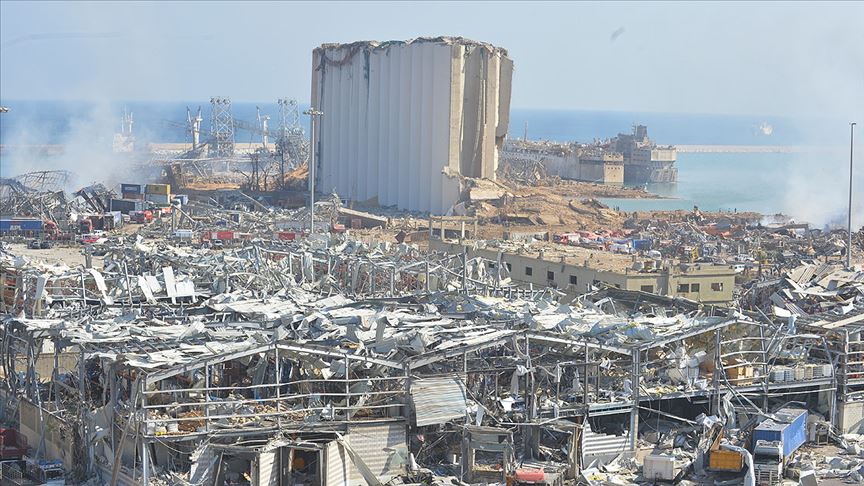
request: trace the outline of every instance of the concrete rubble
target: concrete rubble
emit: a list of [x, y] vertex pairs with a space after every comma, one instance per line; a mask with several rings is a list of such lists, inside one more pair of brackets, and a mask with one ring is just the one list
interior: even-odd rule
[[[796, 228], [756, 226], [743, 215], [719, 219], [695, 213], [658, 218], [630, 218], [629, 240], [650, 240], [660, 258], [680, 258], [685, 248], [696, 248], [694, 260], [735, 258], [742, 266], [734, 302], [722, 305], [601, 285], [580, 293], [520, 282], [499, 259], [431, 251], [417, 235], [436, 236], [403, 228], [399, 244], [373, 235], [398, 229], [402, 220], [344, 207], [336, 195], [315, 205], [316, 232], [307, 234], [309, 210], [278, 209], [236, 189], [193, 199], [132, 232], [110, 231], [84, 247], [83, 264], [51, 263], [27, 257], [5, 242], [0, 252], [2, 414], [17, 432], [30, 464], [58, 468], [71, 484], [276, 484], [544, 484], [631, 485], [667, 481], [682, 484], [744, 484], [765, 467], [751, 457], [756, 430], [769, 419], [783, 425], [789, 407], [806, 409], [806, 443], [785, 456], [782, 473], [807, 485], [838, 478], [853, 483], [864, 483], [864, 340], [864, 273], [823, 261], [836, 253], [838, 235]], [[573, 241], [600, 253], [619, 236], [598, 232]], [[108, 190], [95, 186], [75, 197], [92, 206]], [[773, 247], [785, 259], [739, 257]], [[3, 476], [22, 471], [9, 465]]]

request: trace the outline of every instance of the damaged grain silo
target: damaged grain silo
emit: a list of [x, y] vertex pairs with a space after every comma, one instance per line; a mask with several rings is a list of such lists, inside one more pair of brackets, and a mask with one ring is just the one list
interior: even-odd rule
[[325, 44], [314, 50], [311, 104], [322, 112], [316, 167], [316, 181], [319, 192], [325, 193], [333, 191], [350, 200], [376, 202], [381, 205], [440, 214], [444, 213], [459, 200], [462, 189], [461, 177], [494, 178], [497, 167], [497, 152], [507, 132], [513, 65], [505, 50], [485, 43], [450, 36], [386, 42], [366, 41], [347, 44]]

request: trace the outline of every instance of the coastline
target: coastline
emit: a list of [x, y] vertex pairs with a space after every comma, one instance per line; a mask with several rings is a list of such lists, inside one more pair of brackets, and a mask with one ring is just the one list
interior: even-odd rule
[[791, 146], [769, 145], [704, 145], [685, 144], [681, 145], [674, 145], [679, 153], [802, 153], [832, 150], [837, 148], [826, 146]]

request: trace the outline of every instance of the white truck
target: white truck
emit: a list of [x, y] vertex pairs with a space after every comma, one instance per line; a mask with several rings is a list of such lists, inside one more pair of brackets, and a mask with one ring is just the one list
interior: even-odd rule
[[773, 413], [776, 419], [768, 419], [764, 421], [755, 428], [752, 435], [754, 470], [757, 486], [773, 486], [781, 483], [786, 464], [793, 454], [806, 440], [806, 433], [807, 411], [801, 409], [785, 408]]

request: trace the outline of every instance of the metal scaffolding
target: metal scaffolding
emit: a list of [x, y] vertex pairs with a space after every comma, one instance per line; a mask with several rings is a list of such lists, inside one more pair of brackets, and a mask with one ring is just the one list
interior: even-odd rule
[[227, 97], [214, 97], [210, 99], [211, 105], [211, 134], [210, 157], [233, 157], [235, 140], [234, 135], [234, 121], [231, 110], [231, 100]]

